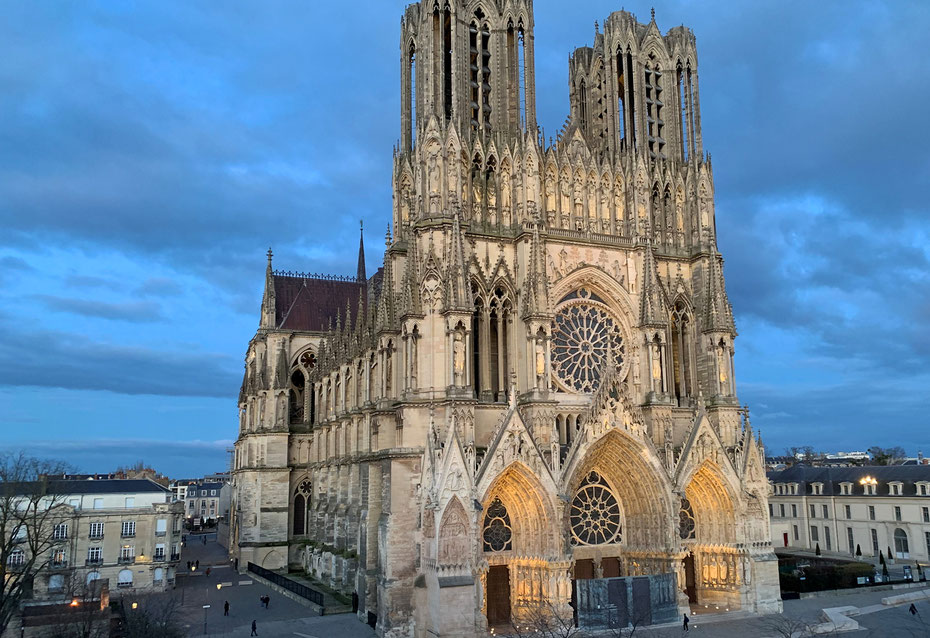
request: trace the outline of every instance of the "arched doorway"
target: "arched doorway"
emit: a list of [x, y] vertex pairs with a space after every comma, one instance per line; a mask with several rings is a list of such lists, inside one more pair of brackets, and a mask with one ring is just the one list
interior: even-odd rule
[[679, 512], [679, 535], [683, 548], [687, 553], [679, 570], [680, 586], [687, 596], [695, 611], [716, 611], [731, 610], [739, 607], [740, 569], [741, 559], [735, 543], [736, 526], [734, 504], [721, 470], [715, 463], [706, 460], [693, 474], [685, 489]]
[[909, 546], [907, 533], [902, 528], [896, 528], [893, 535], [895, 548], [895, 558], [901, 559], [905, 559], [909, 558]]
[[519, 462], [513, 462], [492, 483], [484, 496], [479, 531], [479, 549], [489, 568], [482, 575], [484, 596], [483, 609], [490, 627], [509, 625], [525, 615], [528, 609], [541, 605], [563, 606], [568, 603], [568, 581], [565, 572], [566, 564], [551, 561], [561, 553], [559, 536], [551, 532], [556, 526], [555, 507], [539, 480], [528, 467]]

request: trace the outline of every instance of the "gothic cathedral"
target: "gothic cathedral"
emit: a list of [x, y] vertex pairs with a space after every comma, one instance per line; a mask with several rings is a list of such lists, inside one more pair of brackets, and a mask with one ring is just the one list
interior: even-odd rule
[[736, 332], [717, 247], [712, 165], [703, 150], [695, 36], [684, 26], [661, 33], [653, 19], [644, 25], [626, 11], [613, 12], [595, 32], [593, 46], [578, 48], [569, 59], [570, 114], [556, 139], [544, 140], [536, 123], [532, 0], [424, 0], [408, 7], [401, 20], [401, 139], [393, 157], [393, 220], [386, 235], [383, 267], [368, 278], [361, 246], [357, 276], [342, 277], [273, 270], [270, 250], [259, 328], [248, 347], [239, 406], [231, 548], [241, 566], [302, 570], [359, 598], [359, 615], [385, 636], [472, 636], [520, 618], [542, 605], [578, 614], [586, 581], [665, 575], [676, 610], [712, 608], [768, 612], [780, 610], [777, 565], [770, 540], [762, 446], [736, 396], [733, 359]]

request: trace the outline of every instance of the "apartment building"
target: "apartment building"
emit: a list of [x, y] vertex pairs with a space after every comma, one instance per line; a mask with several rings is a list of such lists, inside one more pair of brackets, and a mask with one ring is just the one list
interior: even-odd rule
[[227, 515], [229, 496], [229, 488], [227, 483], [219, 482], [204, 482], [199, 484], [189, 485], [186, 491], [186, 515], [188, 519], [200, 519], [204, 522], [210, 519], [214, 520]]
[[[66, 596], [99, 579], [109, 579], [111, 593], [116, 594], [120, 591], [163, 591], [173, 586], [181, 548], [181, 522], [183, 515], [183, 504], [171, 502], [168, 488], [148, 479], [105, 479], [101, 480], [60, 480], [52, 482], [50, 492], [55, 495], [57, 511], [53, 532], [54, 544], [47, 566], [38, 574], [34, 586], [35, 598], [53, 598], [59, 595]], [[8, 564], [12, 567], [25, 560], [24, 549], [9, 556]]]
[[785, 470], [768, 473], [771, 489], [769, 511], [773, 546], [814, 550], [819, 545], [822, 552], [856, 555], [859, 550], [862, 556], [877, 557], [881, 552], [899, 562], [924, 564], [930, 562], [930, 465], [837, 467], [814, 467], [796, 465]]

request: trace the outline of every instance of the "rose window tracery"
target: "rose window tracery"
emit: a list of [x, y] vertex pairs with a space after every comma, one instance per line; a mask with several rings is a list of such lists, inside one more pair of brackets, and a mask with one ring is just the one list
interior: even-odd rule
[[499, 498], [495, 498], [489, 506], [485, 516], [483, 534], [483, 546], [485, 552], [498, 552], [512, 549], [512, 528], [507, 510]]
[[553, 329], [551, 359], [553, 372], [558, 383], [565, 390], [587, 393], [594, 392], [599, 385], [604, 368], [609, 360], [618, 366], [622, 363], [624, 355], [624, 343], [620, 324], [601, 299], [587, 289], [582, 288], [565, 297], [557, 310]]
[[579, 487], [572, 501], [570, 513], [570, 522], [573, 545], [597, 545], [621, 541], [621, 515], [619, 503], [604, 479], [597, 472], [591, 471]]

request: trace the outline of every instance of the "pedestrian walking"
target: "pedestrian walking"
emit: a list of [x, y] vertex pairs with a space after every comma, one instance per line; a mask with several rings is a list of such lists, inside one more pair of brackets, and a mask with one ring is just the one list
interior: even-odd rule
[[266, 609], [268, 609], [270, 602], [270, 597], [271, 596], [267, 595], [265, 597], [265, 605]]
[[195, 561], [195, 569], [199, 569], [199, 559]]
[[229, 603], [230, 602], [226, 601], [224, 603], [224, 616], [229, 616]]
[[689, 632], [689, 620], [690, 620], [686, 613], [685, 615], [684, 613], [683, 622], [683, 631], [687, 632], [688, 630]]
[[257, 625], [256, 620], [253, 619], [252, 623], [251, 624], [251, 632], [250, 636], [258, 636], [257, 631]]
[[190, 571], [191, 565], [191, 561], [187, 561], [187, 570]]
[[211, 568], [209, 567], [207, 567], [205, 573], [206, 576], [209, 577], [211, 572]]

